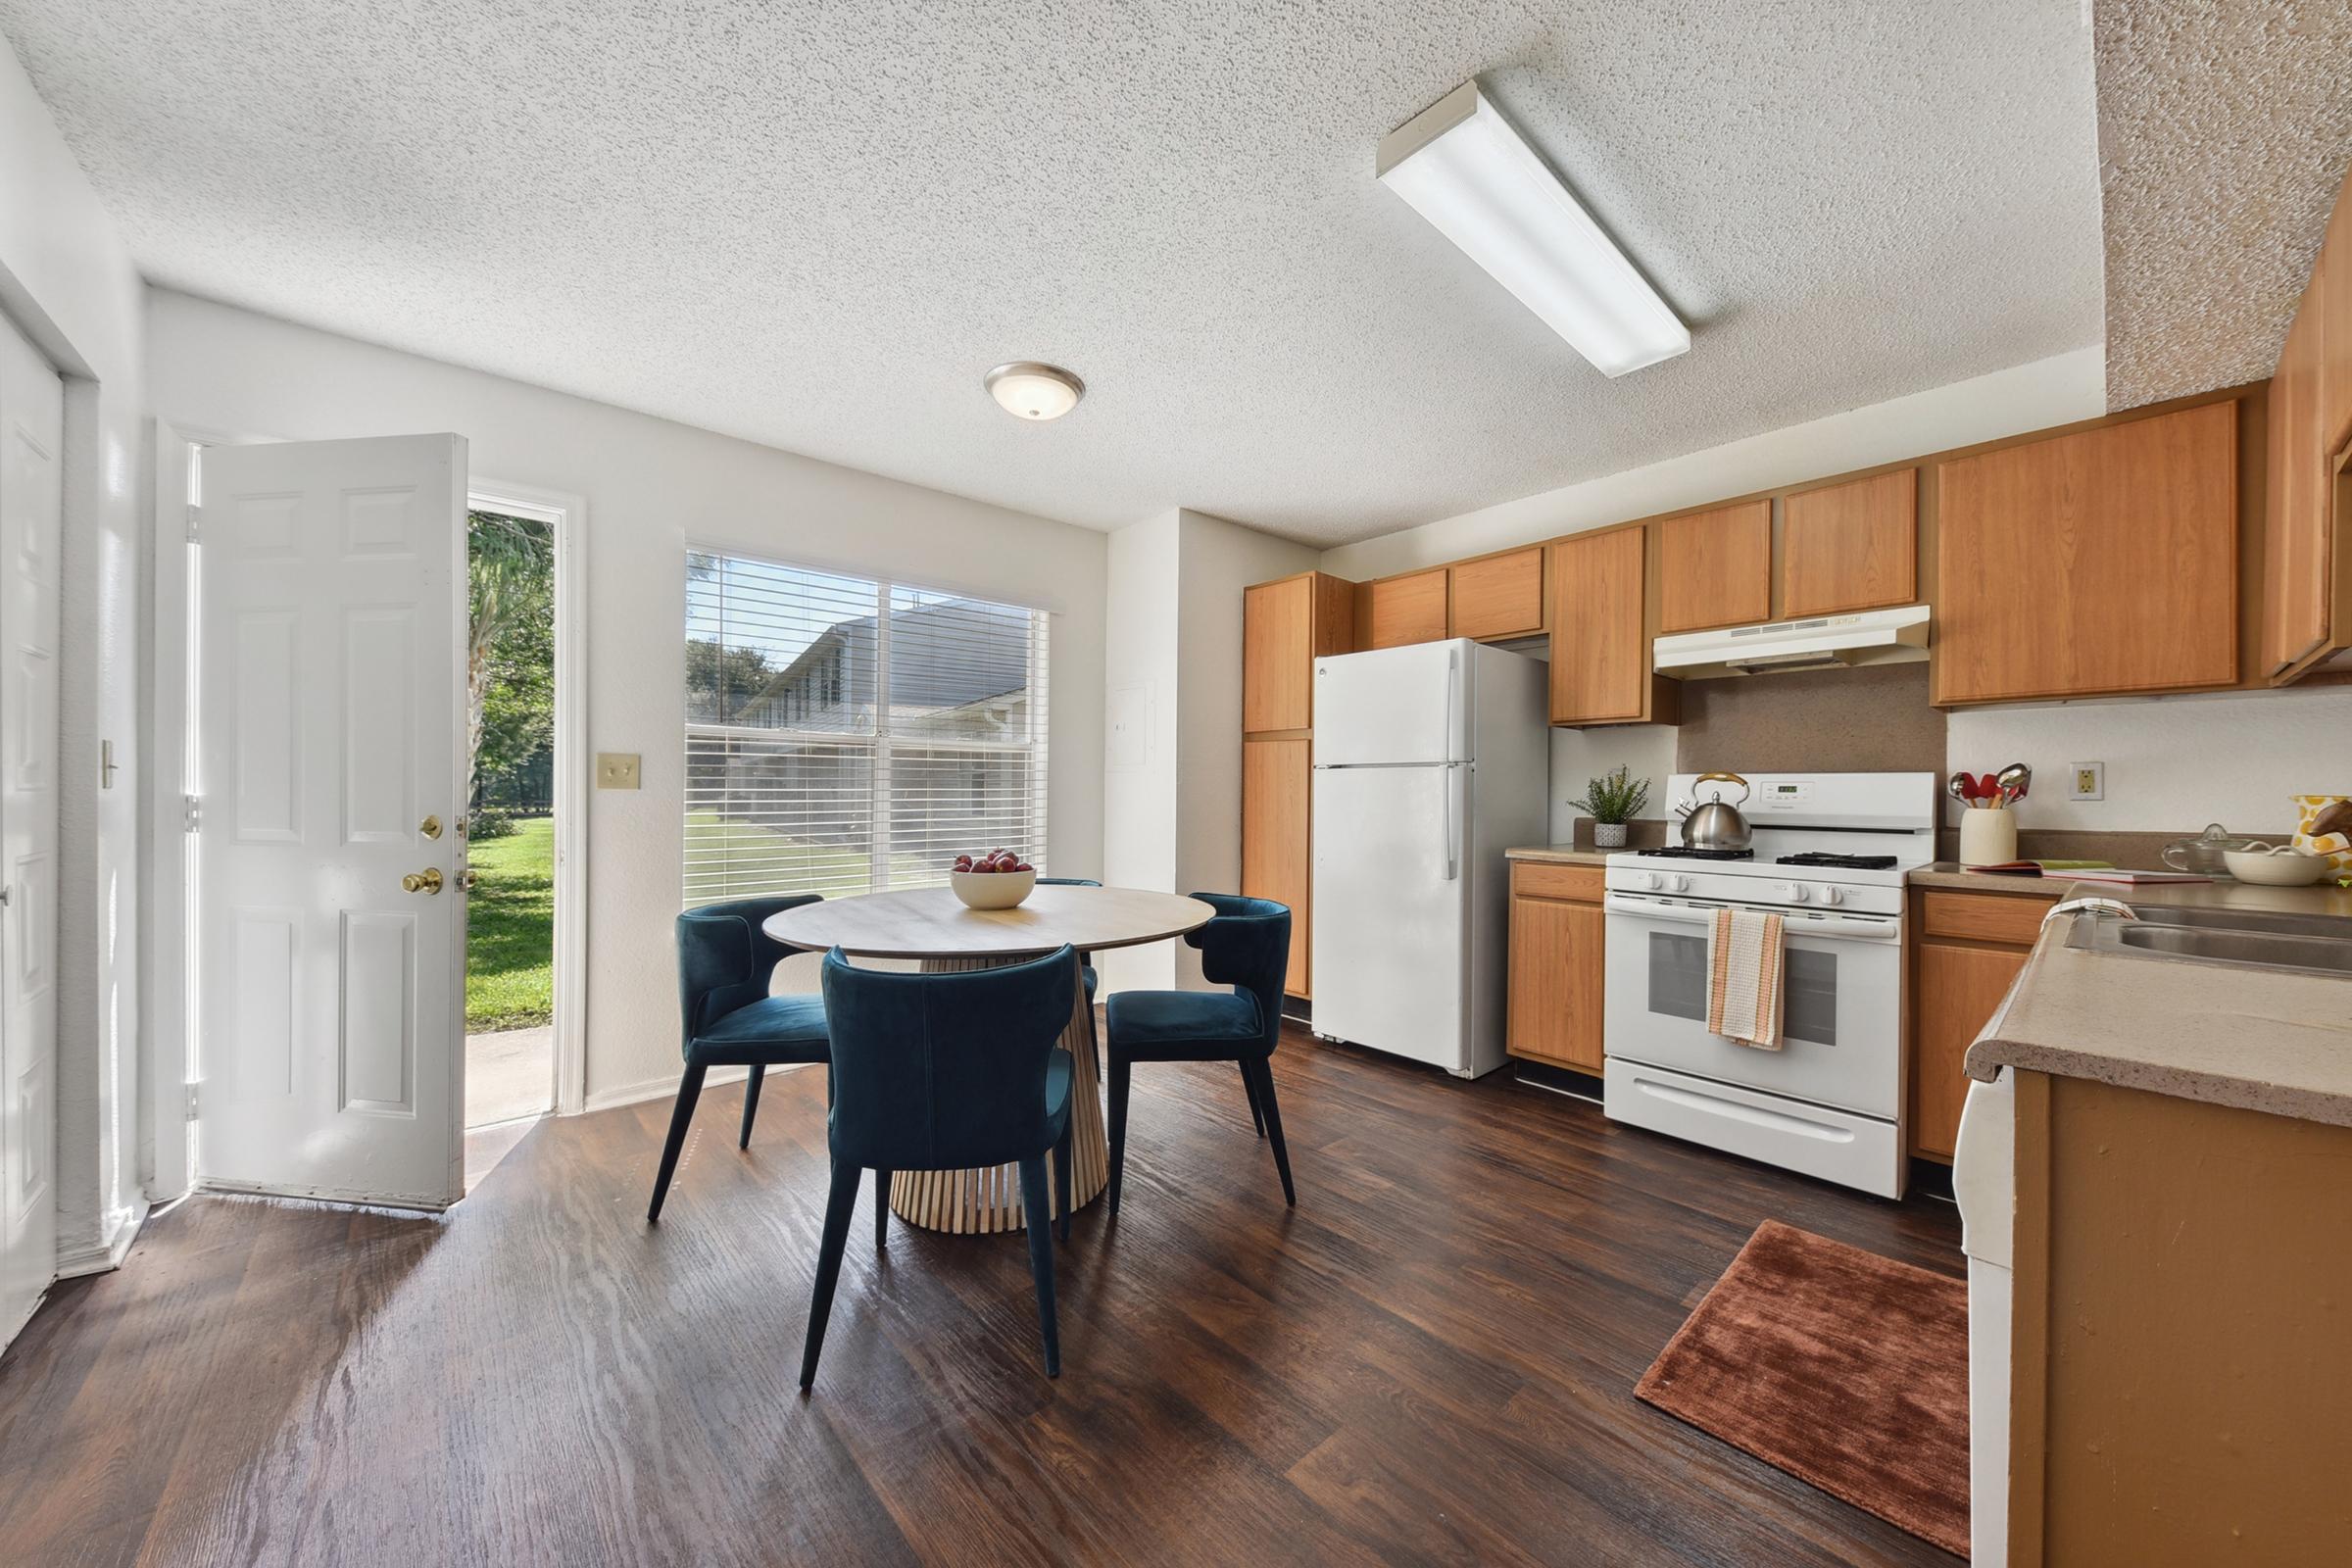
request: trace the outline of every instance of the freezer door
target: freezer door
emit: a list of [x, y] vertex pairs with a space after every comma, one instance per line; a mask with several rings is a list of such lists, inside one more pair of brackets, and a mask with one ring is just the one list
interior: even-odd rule
[[1315, 1032], [1463, 1073], [1470, 1072], [1465, 1024], [1466, 891], [1471, 884], [1464, 858], [1467, 771], [1459, 767], [1433, 766], [1318, 768], [1313, 785], [1314, 837], [1312, 948]]
[[1319, 766], [1439, 762], [1470, 760], [1471, 658], [1475, 644], [1453, 640], [1317, 659], [1314, 667], [1314, 762]]

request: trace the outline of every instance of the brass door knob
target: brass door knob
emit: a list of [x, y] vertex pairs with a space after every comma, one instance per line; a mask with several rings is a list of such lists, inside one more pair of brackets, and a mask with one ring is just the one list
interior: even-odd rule
[[402, 876], [402, 886], [407, 892], [437, 895], [444, 887], [444, 875], [438, 867], [429, 867], [420, 872]]
[[460, 873], [458, 886], [465, 891], [470, 891], [476, 886], [476, 874], [472, 869], [468, 868]]

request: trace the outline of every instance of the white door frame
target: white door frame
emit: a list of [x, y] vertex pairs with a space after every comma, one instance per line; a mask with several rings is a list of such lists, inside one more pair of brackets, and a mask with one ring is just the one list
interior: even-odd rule
[[[194, 1065], [190, 840], [186, 827], [188, 762], [194, 739], [191, 693], [196, 675], [190, 642], [195, 584], [190, 571], [187, 474], [196, 448], [282, 439], [176, 423], [158, 417], [154, 422], [154, 571], [153, 719], [147, 758], [152, 842], [152, 924], [147, 945], [149, 1038], [140, 1080], [141, 1114], [151, 1140], [146, 1196], [159, 1202], [187, 1193], [195, 1181], [188, 1134]], [[468, 476], [468, 504], [550, 522], [556, 542], [555, 953], [556, 995], [554, 1105], [558, 1114], [577, 1114], [585, 1102], [586, 756], [585, 698], [585, 499], [575, 494]]]

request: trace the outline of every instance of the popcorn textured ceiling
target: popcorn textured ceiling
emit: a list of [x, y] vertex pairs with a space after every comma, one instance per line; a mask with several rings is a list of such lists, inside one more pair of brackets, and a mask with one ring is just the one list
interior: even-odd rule
[[[164, 286], [1076, 523], [1110, 528], [1181, 504], [1323, 545], [1358, 539], [2098, 342], [2102, 271], [2090, 39], [2080, 0], [1819, 6], [1623, 0], [1127, 4], [494, 0], [0, 0], [0, 23], [150, 276]], [[1475, 74], [1695, 329], [1690, 355], [1613, 382], [1599, 375], [1373, 177], [1377, 138]], [[1090, 388], [1074, 415], [1043, 426], [1007, 418], [981, 390], [984, 370], [1016, 357], [1068, 365]]]
[[2121, 409], [2270, 376], [2307, 282], [2352, 154], [2352, 5], [2340, 0], [2227, 5], [2098, 0], [2095, 34], [2100, 169], [2104, 213], [2109, 407]]

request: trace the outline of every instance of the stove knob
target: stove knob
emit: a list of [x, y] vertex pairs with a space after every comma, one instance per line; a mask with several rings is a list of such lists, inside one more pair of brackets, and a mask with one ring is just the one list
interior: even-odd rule
[[1842, 904], [1843, 898], [1841, 890], [1833, 886], [1823, 889], [1822, 902], [1827, 905], [1836, 906]]
[[1655, 872], [1642, 872], [1637, 875], [1637, 886], [1642, 890], [1655, 891], [1661, 887], [1661, 877]]
[[1792, 904], [1803, 904], [1810, 901], [1811, 891], [1809, 887], [1801, 884], [1785, 882], [1779, 885], [1785, 897]]
[[1672, 891], [1676, 893], [1687, 893], [1690, 886], [1690, 879], [1683, 875], [1675, 875], [1672, 880]]

